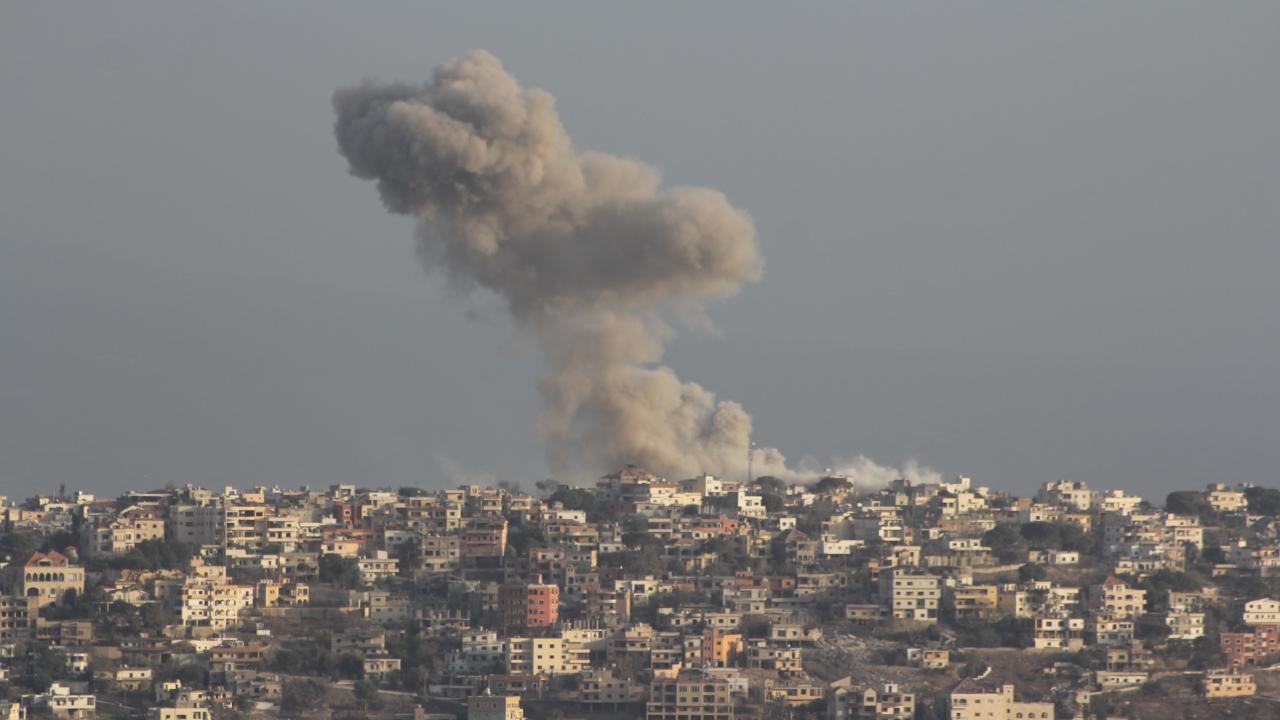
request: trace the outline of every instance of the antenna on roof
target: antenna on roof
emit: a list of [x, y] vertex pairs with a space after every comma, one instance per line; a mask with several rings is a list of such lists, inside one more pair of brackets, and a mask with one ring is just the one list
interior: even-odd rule
[[747, 470], [747, 486], [749, 487], [753, 480], [753, 466], [754, 450], [756, 446], [755, 441], [749, 441]]

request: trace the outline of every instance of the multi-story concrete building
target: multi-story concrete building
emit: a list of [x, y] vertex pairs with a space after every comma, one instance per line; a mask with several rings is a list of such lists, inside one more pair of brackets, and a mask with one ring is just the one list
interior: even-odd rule
[[1250, 626], [1265, 625], [1280, 625], [1280, 600], [1268, 598], [1263, 598], [1246, 602], [1243, 607], [1242, 618], [1243, 623]]
[[908, 720], [915, 716], [915, 694], [904, 691], [899, 685], [886, 683], [878, 687], [854, 685], [851, 676], [830, 683], [827, 695], [827, 720]]
[[1094, 587], [1094, 591], [1091, 597], [1091, 607], [1093, 611], [1111, 618], [1134, 618], [1146, 612], [1146, 590], [1130, 587], [1127, 583], [1112, 575], [1104, 580], [1102, 584]]
[[499, 590], [498, 599], [501, 626], [509, 631], [524, 632], [540, 630], [554, 625], [558, 619], [559, 611], [559, 586], [540, 582], [532, 583], [510, 583], [502, 585]]
[[1256, 692], [1256, 684], [1252, 674], [1238, 672], [1230, 670], [1211, 670], [1204, 675], [1202, 687], [1205, 697], [1215, 699], [1253, 696]]
[[487, 693], [483, 695], [472, 695], [467, 702], [467, 720], [523, 720], [524, 716], [518, 696], [491, 695]]
[[974, 585], [965, 587], [956, 587], [953, 593], [953, 610], [956, 620], [983, 620], [989, 618], [997, 611], [999, 593], [996, 585]]
[[584, 669], [580, 657], [568, 651], [565, 640], [559, 637], [538, 638], [522, 637], [510, 637], [505, 642], [505, 662], [508, 674], [555, 675], [576, 674]]
[[617, 678], [608, 669], [584, 671], [579, 680], [580, 702], [590, 707], [610, 706], [614, 708], [639, 701], [643, 698], [644, 688], [627, 678]]
[[62, 603], [71, 594], [77, 596], [84, 591], [84, 568], [74, 564], [63, 554], [55, 550], [32, 553], [25, 561], [6, 566], [0, 574], [3, 584], [13, 595], [35, 599], [39, 607]]
[[1248, 508], [1248, 502], [1245, 492], [1228, 488], [1225, 484], [1215, 483], [1208, 486], [1205, 492], [1205, 499], [1214, 511], [1222, 513], [1245, 512]]
[[361, 583], [365, 585], [372, 585], [381, 580], [392, 578], [398, 574], [399, 562], [397, 558], [390, 557], [386, 550], [377, 550], [369, 557], [362, 557], [357, 560], [357, 568]]
[[1021, 718], [1028, 720], [1052, 720], [1055, 716], [1054, 704], [1050, 702], [1020, 702], [1015, 699], [1015, 688], [1014, 684], [991, 685], [975, 679], [965, 679], [951, 692], [949, 702], [951, 720], [1015, 720]]
[[920, 621], [937, 620], [939, 602], [941, 594], [939, 577], [924, 573], [914, 572], [904, 569], [894, 569], [882, 574], [880, 580], [880, 598], [888, 613], [892, 618]]
[[226, 522], [226, 513], [221, 504], [208, 503], [173, 506], [170, 510], [170, 535], [174, 540], [195, 545], [222, 545]]
[[649, 700], [646, 705], [646, 720], [733, 720], [734, 710], [729, 682], [724, 679], [696, 673], [682, 673], [675, 677], [656, 677], [650, 686]]
[[1060, 506], [1071, 510], [1086, 511], [1093, 507], [1098, 495], [1084, 483], [1064, 480], [1045, 482], [1036, 498], [1048, 504]]
[[1225, 632], [1220, 634], [1220, 649], [1227, 657], [1230, 665], [1234, 667], [1274, 657], [1280, 654], [1280, 625], [1259, 625], [1253, 627], [1250, 632], [1230, 633]]
[[1066, 616], [1035, 616], [1033, 630], [1033, 646], [1037, 649], [1055, 649], [1078, 650], [1083, 648], [1085, 643], [1085, 619]]
[[115, 516], [101, 519], [93, 533], [90, 545], [90, 553], [94, 555], [120, 555], [128, 552], [142, 542], [163, 540], [165, 536], [165, 522], [152, 509], [135, 506], [122, 511]]

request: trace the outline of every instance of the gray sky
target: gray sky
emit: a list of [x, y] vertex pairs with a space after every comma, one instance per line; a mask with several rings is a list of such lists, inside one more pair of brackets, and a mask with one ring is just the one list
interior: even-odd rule
[[371, 186], [348, 176], [332, 136], [331, 91], [367, 76], [422, 82], [439, 63], [475, 47], [493, 51], [523, 83], [551, 91], [577, 147], [635, 157], [661, 168], [668, 183], [714, 186], [754, 216], [766, 262], [765, 279], [710, 310], [721, 336], [682, 335], [667, 356], [681, 376], [743, 403], [755, 418], [757, 437], [793, 458], [868, 455], [886, 464], [916, 458], [943, 471], [1019, 492], [1060, 476], [1155, 495], [1216, 481], [1276, 484], [1280, 429], [1280, 3], [1184, 3], [1167, 2], [766, 4], [460, 3], [449, 9], [417, 3], [0, 3], [0, 493], [16, 496], [66, 485], [106, 492], [162, 483], [426, 485], [490, 476], [531, 484], [546, 471], [532, 432], [540, 361], [490, 303], [453, 301], [414, 262], [410, 222], [384, 213]]

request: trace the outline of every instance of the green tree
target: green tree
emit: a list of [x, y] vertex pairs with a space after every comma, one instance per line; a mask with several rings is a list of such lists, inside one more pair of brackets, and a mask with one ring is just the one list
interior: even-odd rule
[[1249, 512], [1253, 514], [1273, 516], [1280, 515], [1280, 490], [1272, 488], [1250, 487], [1245, 492]]
[[353, 653], [343, 653], [338, 656], [335, 668], [340, 676], [353, 679], [363, 677], [363, 660], [360, 655]]
[[353, 695], [356, 700], [364, 710], [375, 710], [381, 708], [382, 702], [376, 684], [366, 679], [362, 679], [355, 682], [353, 686]]
[[1169, 513], [1202, 517], [1209, 517], [1213, 515], [1214, 511], [1202, 493], [1194, 491], [1177, 491], [1167, 494], [1165, 508]]
[[321, 582], [328, 583], [340, 588], [353, 589], [359, 586], [359, 575], [357, 561], [352, 558], [346, 558], [333, 554], [325, 554], [319, 558], [319, 578]]
[[307, 678], [295, 680], [286, 680], [281, 689], [281, 707], [288, 712], [298, 712], [314, 709], [323, 705], [327, 699], [329, 688], [328, 684], [316, 678]]
[[983, 538], [983, 544], [987, 547], [991, 548], [993, 552], [1001, 562], [1008, 563], [1016, 562], [1025, 558], [1027, 547], [1026, 541], [1018, 531], [1009, 525], [999, 525], [984, 533]]
[[1021, 566], [1018, 571], [1019, 580], [1023, 582], [1044, 580], [1047, 576], [1047, 571], [1040, 565], [1028, 563]]

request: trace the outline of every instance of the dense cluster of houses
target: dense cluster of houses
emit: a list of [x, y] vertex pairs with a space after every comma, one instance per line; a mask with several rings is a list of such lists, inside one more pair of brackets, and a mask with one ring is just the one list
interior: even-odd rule
[[[1157, 506], [1131, 495], [1064, 481], [1045, 483], [1034, 497], [1012, 497], [961, 479], [863, 489], [840, 475], [801, 485], [768, 478], [739, 482], [709, 476], [671, 481], [629, 466], [584, 489], [544, 481], [533, 494], [511, 487], [468, 486], [434, 492], [334, 486], [326, 490], [165, 488], [104, 499], [81, 493], [0, 502], [7, 556], [0, 562], [0, 720], [117, 714], [142, 702], [152, 720], [209, 720], [219, 711], [288, 715], [307, 699], [289, 689], [304, 678], [400, 693], [433, 712], [467, 713], [473, 720], [514, 720], [555, 707], [559, 717], [604, 713], [658, 720], [729, 720], [779, 711], [830, 720], [1030, 718], [1071, 717], [1170, 677], [1193, 677], [1204, 701], [1261, 695], [1255, 675], [1280, 658], [1280, 606], [1270, 581], [1280, 567], [1280, 523], [1272, 490], [1214, 485]], [[1018, 647], [1024, 660], [1056, 678], [1045, 687], [1015, 686], [983, 652]]]

